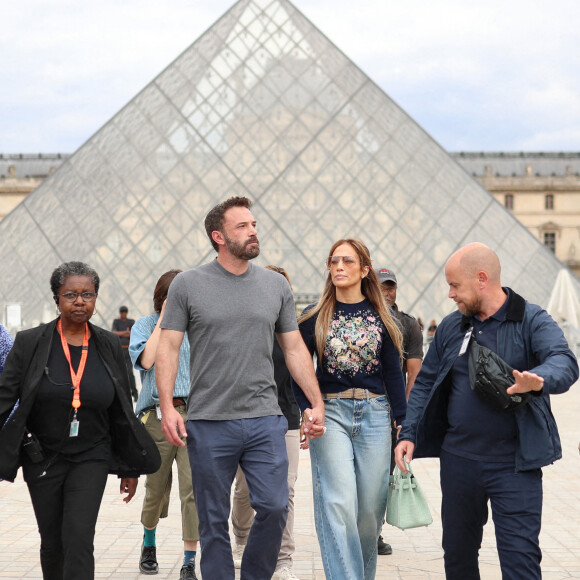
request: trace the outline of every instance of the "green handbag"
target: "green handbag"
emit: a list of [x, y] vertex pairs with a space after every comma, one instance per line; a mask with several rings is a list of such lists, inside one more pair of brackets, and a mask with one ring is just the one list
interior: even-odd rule
[[432, 523], [432, 517], [425, 497], [411, 469], [410, 465], [406, 464], [409, 473], [404, 475], [396, 465], [390, 478], [387, 505], [386, 522], [403, 530], [417, 527], [426, 526]]

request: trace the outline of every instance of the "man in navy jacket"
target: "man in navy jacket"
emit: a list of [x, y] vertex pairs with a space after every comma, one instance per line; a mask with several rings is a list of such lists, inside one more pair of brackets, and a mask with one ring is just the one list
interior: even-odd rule
[[[397, 465], [406, 472], [403, 457], [409, 462], [413, 457], [440, 457], [444, 562], [447, 580], [479, 580], [478, 554], [488, 513], [487, 502], [491, 504], [503, 580], [533, 580], [541, 578], [539, 538], [542, 504], [542, 467], [561, 458], [561, 448], [555, 420], [551, 412], [549, 395], [566, 392], [578, 377], [578, 364], [557, 324], [543, 309], [526, 301], [510, 289], [501, 286], [499, 258], [484, 244], [473, 243], [462, 248], [451, 256], [444, 268], [451, 298], [459, 308], [441, 322], [410, 395], [407, 414], [395, 453]], [[494, 351], [514, 369], [515, 384], [507, 390], [509, 394], [531, 393], [529, 402], [512, 410], [499, 410], [477, 397], [470, 385], [468, 369], [470, 327], [476, 342]]]

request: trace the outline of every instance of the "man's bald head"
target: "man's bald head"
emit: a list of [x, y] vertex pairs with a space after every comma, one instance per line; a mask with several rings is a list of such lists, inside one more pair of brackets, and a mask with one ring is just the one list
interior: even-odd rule
[[484, 244], [475, 242], [468, 244], [457, 251], [450, 257], [447, 263], [459, 267], [461, 273], [469, 278], [472, 278], [482, 271], [486, 273], [491, 284], [495, 285], [501, 285], [501, 267], [499, 259], [496, 253], [490, 248]]
[[482, 320], [496, 312], [505, 301], [506, 295], [502, 289], [500, 279], [501, 269], [498, 257], [489, 247], [480, 243], [471, 243], [458, 250], [449, 258], [445, 267], [445, 273], [449, 288], [449, 297], [455, 301], [461, 313], [469, 316], [478, 315]]

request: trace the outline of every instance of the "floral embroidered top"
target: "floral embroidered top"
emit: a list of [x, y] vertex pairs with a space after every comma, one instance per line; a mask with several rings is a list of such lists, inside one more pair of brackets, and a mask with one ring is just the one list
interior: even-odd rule
[[[316, 315], [300, 324], [300, 332], [310, 352], [317, 357], [317, 375], [322, 393], [339, 392], [352, 388], [363, 388], [375, 393], [386, 393], [391, 406], [393, 419], [399, 424], [406, 414], [406, 396], [399, 355], [382, 321], [367, 299], [359, 303], [351, 304], [338, 302], [335, 313], [330, 325], [322, 361], [318, 360], [315, 337]], [[297, 384], [293, 383], [296, 399], [302, 411], [310, 404]]]

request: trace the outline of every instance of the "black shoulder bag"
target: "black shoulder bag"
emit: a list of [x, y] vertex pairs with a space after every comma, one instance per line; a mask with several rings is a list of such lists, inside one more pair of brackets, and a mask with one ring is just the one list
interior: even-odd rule
[[498, 410], [512, 410], [528, 402], [531, 395], [527, 393], [510, 395], [505, 391], [515, 383], [512, 367], [494, 352], [487, 347], [479, 345], [475, 339], [473, 328], [470, 328], [471, 338], [470, 342], [468, 364], [470, 384], [472, 389], [478, 397]]

